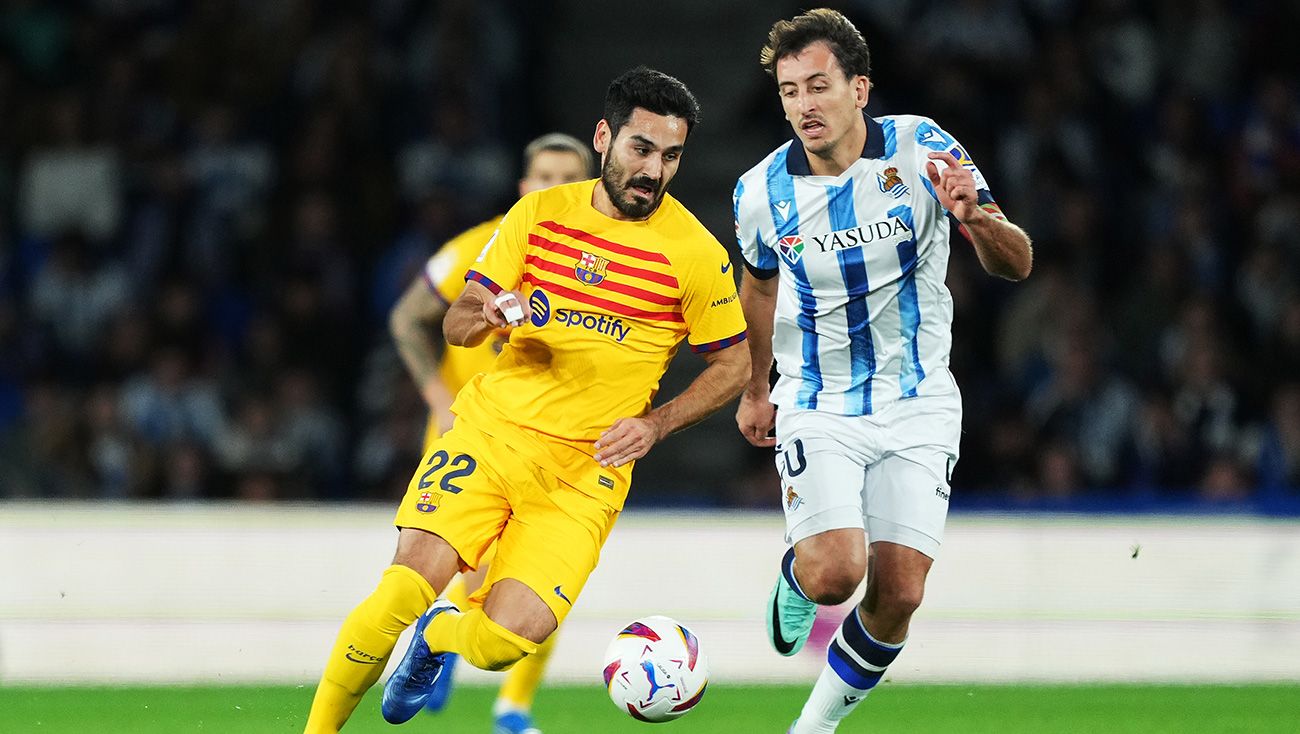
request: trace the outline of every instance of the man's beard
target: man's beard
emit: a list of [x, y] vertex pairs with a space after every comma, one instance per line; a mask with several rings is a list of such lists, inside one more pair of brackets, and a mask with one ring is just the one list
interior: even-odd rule
[[[640, 176], [630, 179], [624, 185], [617, 182], [623, 177], [624, 169], [616, 163], [611, 152], [602, 167], [601, 182], [609, 198], [617, 210], [630, 219], [643, 219], [652, 214], [658, 207], [662, 200], [663, 190], [657, 181], [645, 176]], [[643, 201], [630, 193], [630, 187], [637, 184], [645, 186], [653, 192], [652, 197], [647, 201]]]

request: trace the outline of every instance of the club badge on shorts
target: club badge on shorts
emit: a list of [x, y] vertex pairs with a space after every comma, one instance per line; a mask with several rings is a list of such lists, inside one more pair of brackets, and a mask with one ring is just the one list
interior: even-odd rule
[[802, 504], [803, 500], [798, 493], [794, 490], [793, 485], [787, 488], [785, 495], [785, 502], [788, 510], [795, 511]]

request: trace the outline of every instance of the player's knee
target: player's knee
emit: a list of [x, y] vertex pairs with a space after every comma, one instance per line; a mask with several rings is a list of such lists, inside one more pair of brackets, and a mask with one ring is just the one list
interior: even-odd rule
[[877, 599], [876, 614], [901, 621], [905, 621], [911, 617], [923, 602], [923, 585], [906, 585], [879, 589]]
[[493, 671], [507, 670], [524, 657], [537, 651], [537, 644], [509, 630], [495, 622], [480, 610], [469, 613], [476, 614], [478, 618], [469, 643], [462, 652], [468, 662], [478, 668]]
[[856, 591], [861, 581], [862, 573], [854, 573], [855, 569], [825, 564], [811, 565], [806, 579], [801, 573], [799, 580], [805, 594], [814, 601], [823, 605], [836, 605], [847, 601]]

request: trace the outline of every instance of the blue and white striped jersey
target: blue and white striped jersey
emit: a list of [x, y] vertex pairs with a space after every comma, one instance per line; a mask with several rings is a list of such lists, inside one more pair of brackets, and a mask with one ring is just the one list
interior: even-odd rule
[[949, 151], [974, 174], [981, 204], [993, 205], [983, 177], [958, 142], [928, 118], [900, 115], [866, 119], [868, 134], [862, 156], [838, 177], [812, 175], [805, 150], [797, 140], [782, 145], [739, 179], [734, 196], [737, 237], [750, 273], [762, 279], [780, 275], [772, 345], [779, 375], [771, 400], [780, 407], [823, 410], [846, 415], [873, 414], [902, 398], [955, 391], [948, 367], [951, 342], [952, 300], [944, 282], [949, 258], [949, 222], [925, 172], [929, 151]]

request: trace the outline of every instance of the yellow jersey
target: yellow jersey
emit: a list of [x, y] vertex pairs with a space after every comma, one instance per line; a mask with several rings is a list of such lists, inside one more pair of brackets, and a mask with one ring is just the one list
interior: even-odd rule
[[617, 221], [597, 211], [590, 202], [598, 179], [552, 187], [525, 196], [510, 209], [466, 276], [493, 291], [519, 290], [531, 305], [531, 319], [510, 331], [509, 339], [490, 370], [471, 379], [460, 392], [452, 408], [457, 417], [494, 436], [577, 489], [620, 509], [627, 495], [633, 464], [602, 468], [594, 459], [594, 442], [616, 419], [647, 414], [663, 374], [683, 339], [698, 353], [738, 344], [747, 335], [730, 261], [725, 249], [683, 205], [666, 193], [657, 211], [644, 221]]
[[[432, 293], [448, 305], [456, 300], [464, 288], [465, 274], [500, 224], [503, 216], [497, 216], [462, 233], [446, 243], [426, 262], [423, 272], [424, 281]], [[453, 396], [476, 374], [487, 370], [495, 359], [505, 340], [492, 335], [480, 345], [473, 347], [444, 346], [439, 367], [441, 380]], [[436, 422], [431, 421], [432, 430], [436, 436]]]

